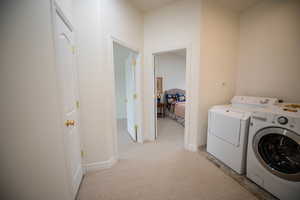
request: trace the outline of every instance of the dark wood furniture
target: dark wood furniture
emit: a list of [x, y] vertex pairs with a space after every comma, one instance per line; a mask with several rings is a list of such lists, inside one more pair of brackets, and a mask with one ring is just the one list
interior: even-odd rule
[[165, 117], [165, 104], [161, 102], [157, 103], [157, 117]]

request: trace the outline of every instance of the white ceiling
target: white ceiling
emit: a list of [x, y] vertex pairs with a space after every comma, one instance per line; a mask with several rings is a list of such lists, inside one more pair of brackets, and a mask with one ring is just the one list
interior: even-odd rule
[[159, 56], [164, 55], [174, 55], [182, 57], [186, 57], [186, 49], [180, 49], [176, 50], [164, 52], [158, 53], [154, 55], [157, 55]]
[[226, 7], [227, 7], [234, 10], [239, 12], [243, 11], [256, 3], [263, 0], [215, 0], [218, 2]]
[[174, 1], [177, 1], [175, 0], [128, 0], [131, 1], [135, 6], [136, 7], [143, 12], [147, 12], [147, 11], [161, 7]]
[[[178, 0], [128, 0], [133, 3], [133, 5], [143, 12], [147, 12], [147, 11], [161, 7], [167, 4], [169, 4], [175, 1], [180, 1]], [[252, 5], [263, 0], [216, 0], [214, 1], [218, 2], [226, 7], [230, 8], [236, 11], [240, 12], [246, 9]]]

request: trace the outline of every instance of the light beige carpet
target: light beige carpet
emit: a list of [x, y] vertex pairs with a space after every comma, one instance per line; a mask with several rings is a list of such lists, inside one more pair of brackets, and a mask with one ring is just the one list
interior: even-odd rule
[[[120, 141], [120, 151], [121, 158], [119, 162], [109, 169], [96, 172], [88, 173], [83, 181], [78, 197], [81, 200], [180, 200], [253, 200], [257, 198], [255, 197], [231, 178], [225, 174], [218, 168], [199, 153], [188, 152], [183, 149], [183, 127], [168, 118], [158, 120], [158, 139], [155, 143], [137, 144], [133, 144], [130, 140], [124, 141]], [[124, 139], [125, 137], [118, 137]]]

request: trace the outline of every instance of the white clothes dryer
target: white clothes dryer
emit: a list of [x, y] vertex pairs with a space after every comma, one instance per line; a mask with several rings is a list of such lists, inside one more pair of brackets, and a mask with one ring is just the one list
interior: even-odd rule
[[277, 99], [258, 97], [239, 96], [235, 96], [231, 101], [232, 104], [228, 105], [214, 106], [209, 110], [208, 123], [207, 151], [219, 160], [235, 171], [240, 174], [244, 174], [246, 167], [246, 153], [248, 137], [248, 131], [250, 120], [251, 113], [255, 110], [272, 106], [277, 103]]

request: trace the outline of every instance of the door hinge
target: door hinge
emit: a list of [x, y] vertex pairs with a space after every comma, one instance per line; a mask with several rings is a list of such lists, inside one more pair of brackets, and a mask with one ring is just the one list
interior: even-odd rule
[[136, 66], [136, 59], [132, 59], [132, 65], [135, 66]]
[[134, 127], [135, 131], [136, 138], [137, 140], [138, 130], [138, 125], [136, 123]]
[[81, 151], [81, 157], [83, 158], [85, 155], [85, 153], [82, 149]]
[[134, 95], [133, 93], [133, 98], [136, 99], [137, 99], [137, 93], [135, 93]]
[[72, 46], [72, 53], [75, 54], [76, 50], [75, 46]]
[[76, 101], [76, 106], [78, 110], [80, 106], [80, 105], [79, 101]]

